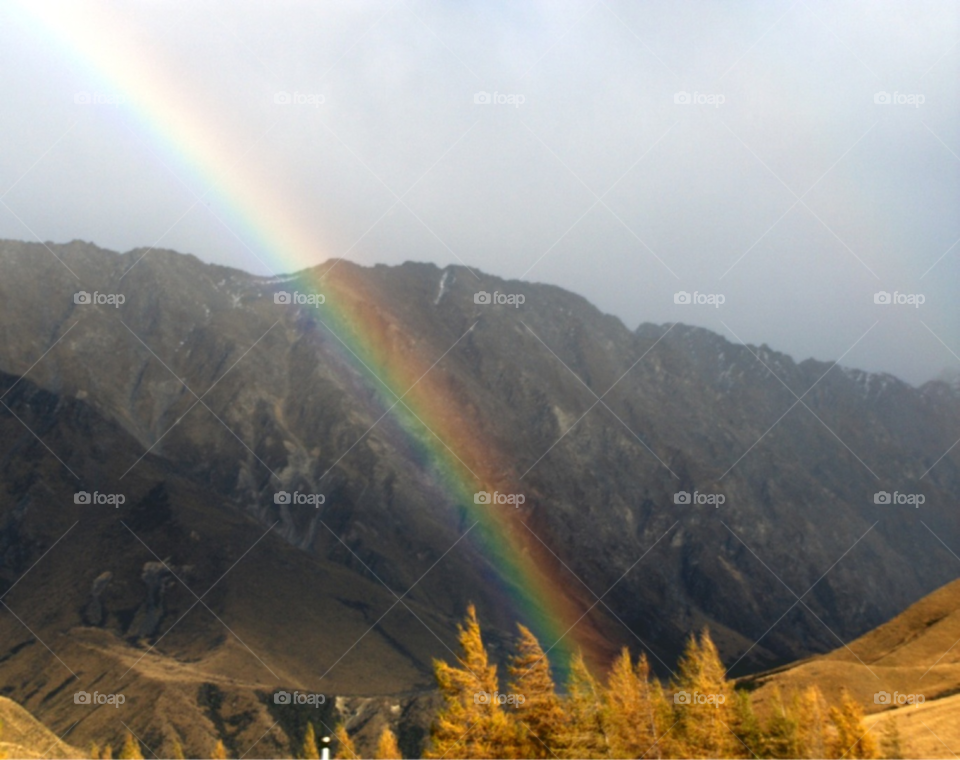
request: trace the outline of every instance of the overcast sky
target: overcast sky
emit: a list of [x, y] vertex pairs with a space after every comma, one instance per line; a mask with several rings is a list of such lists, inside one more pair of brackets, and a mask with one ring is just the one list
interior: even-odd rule
[[[790, 354], [892, 373], [916, 384], [960, 365], [960, 169], [958, 5], [954, 2], [781, 0], [754, 2], [423, 2], [208, 3], [193, 1], [90, 4], [105, 18], [100, 45], [120, 44], [179, 84], [175, 110], [204, 124], [235, 156], [249, 182], [281, 203], [316, 243], [316, 262], [341, 255], [363, 264], [421, 261], [468, 266], [500, 276], [552, 283], [579, 293], [629, 326], [678, 321], [706, 326], [737, 342], [764, 343]], [[156, 245], [263, 274], [279, 260], [242, 230], [214, 187], [218, 181], [153, 133], [132, 99], [151, 102], [151, 92], [119, 92], [116, 81], [17, 6], [0, 1], [0, 238], [89, 241], [118, 251]], [[723, 296], [722, 306], [674, 303], [678, 291]], [[879, 291], [924, 296], [922, 305], [873, 303]]]

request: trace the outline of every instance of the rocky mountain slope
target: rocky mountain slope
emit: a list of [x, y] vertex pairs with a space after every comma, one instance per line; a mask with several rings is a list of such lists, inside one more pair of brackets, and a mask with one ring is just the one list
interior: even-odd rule
[[[0, 244], [0, 368], [64, 399], [75, 399], [129, 437], [114, 459], [89, 480], [108, 492], [122, 478], [146, 478], [140, 452], [211, 505], [207, 521], [251, 519], [279, 536], [306, 561], [342, 569], [384, 604], [369, 606], [386, 609], [397, 594], [411, 587], [438, 638], [406, 614], [417, 629], [396, 646], [446, 656], [442, 644], [469, 598], [477, 602], [495, 646], [510, 632], [515, 615], [490, 580], [499, 571], [468, 539], [453, 547], [466, 528], [393, 417], [376, 404], [377, 380], [316, 306], [276, 304], [276, 291], [319, 289], [349, 306], [388, 367], [416, 357], [451, 404], [456, 420], [486, 443], [463, 463], [521, 484], [527, 500], [519, 512], [558, 559], [555, 568], [574, 603], [591, 610], [584, 620], [613, 651], [620, 644], [649, 647], [656, 667], [666, 673], [689, 631], [710, 624], [728, 661], [741, 673], [829, 649], [882, 623], [959, 572], [946, 546], [960, 547], [956, 508], [960, 475], [960, 390], [944, 382], [914, 388], [890, 376], [872, 375], [810, 360], [799, 363], [768, 348], [737, 345], [701, 328], [647, 325], [632, 331], [577, 296], [553, 287], [419, 264], [369, 268], [333, 261], [294, 280], [259, 278], [168, 251], [112, 253], [82, 242], [48, 246], [7, 241]], [[324, 493], [323, 509], [294, 509], [273, 503], [277, 490]], [[922, 507], [873, 504], [877, 491], [924, 494]], [[723, 494], [723, 506], [673, 503], [679, 491]], [[75, 304], [79, 290], [125, 296], [121, 306]], [[476, 292], [524, 294], [523, 306], [475, 303]], [[419, 665], [373, 693], [415, 687], [424, 677]], [[200, 564], [183, 540], [168, 549], [175, 565]], [[94, 439], [57, 445], [43, 439], [59, 457], [98, 444]], [[313, 602], [292, 580], [283, 592]], [[442, 572], [426, 572], [442, 557]]]

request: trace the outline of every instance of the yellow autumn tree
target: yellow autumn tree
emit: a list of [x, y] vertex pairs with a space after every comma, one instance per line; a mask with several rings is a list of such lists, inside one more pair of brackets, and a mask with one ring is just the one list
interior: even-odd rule
[[795, 706], [798, 728], [800, 751], [800, 758], [827, 758], [827, 741], [829, 718], [828, 706], [822, 694], [817, 686], [811, 685], [796, 697]]
[[225, 746], [222, 740], [218, 740], [210, 757], [214, 760], [227, 760], [227, 755]]
[[301, 760], [319, 760], [320, 756], [316, 741], [316, 736], [313, 724], [308, 722], [303, 742], [300, 753]]
[[89, 757], [93, 760], [100, 760], [101, 756], [101, 751], [98, 743], [92, 741], [88, 751]]
[[353, 742], [346, 729], [345, 725], [341, 722], [336, 727], [334, 737], [337, 743], [336, 757], [339, 760], [357, 760], [359, 757]]
[[828, 742], [828, 757], [839, 758], [847, 758], [854, 760], [880, 757], [876, 740], [863, 724], [863, 711], [861, 706], [843, 689], [840, 707], [831, 707], [829, 711], [830, 720], [835, 730]]
[[518, 624], [519, 634], [515, 653], [508, 666], [510, 694], [522, 696], [523, 702], [512, 712], [518, 724], [518, 756], [534, 760], [552, 757], [558, 742], [558, 735], [563, 725], [564, 715], [551, 673], [550, 663], [533, 633], [524, 626]]
[[444, 702], [432, 728], [430, 746], [424, 757], [431, 758], [445, 757], [470, 758], [513, 757], [518, 740], [518, 733], [515, 722], [508, 717], [495, 697], [499, 690], [496, 665], [492, 665], [483, 644], [475, 607], [471, 604], [468, 608], [465, 624], [458, 626], [461, 654], [457, 659], [459, 668], [438, 660], [434, 661], [435, 677]]
[[777, 688], [771, 699], [771, 708], [770, 715], [765, 725], [764, 738], [764, 753], [766, 757], [788, 759], [802, 757], [801, 739], [798, 720], [795, 711], [789, 709], [782, 699], [782, 695]]
[[571, 661], [566, 687], [567, 695], [562, 704], [565, 714], [562, 726], [557, 736], [557, 747], [553, 749], [559, 757], [574, 758], [607, 757], [607, 742], [603, 731], [601, 705], [601, 687], [586, 666], [582, 653], [578, 651]]
[[140, 750], [139, 743], [131, 733], [127, 732], [125, 736], [123, 745], [118, 756], [118, 760], [143, 760], [143, 756]]
[[603, 723], [609, 746], [609, 756], [613, 758], [631, 758], [643, 756], [653, 745], [658, 735], [655, 715], [651, 701], [651, 690], [649, 665], [645, 655], [641, 654], [635, 669], [629, 650], [624, 646], [620, 656], [614, 663], [609, 676], [607, 686], [602, 695]]
[[183, 747], [177, 736], [173, 737], [171, 755], [172, 760], [184, 760], [185, 757]]
[[101, 760], [113, 760], [113, 756], [112, 745], [108, 743], [104, 748], [100, 756]]
[[699, 640], [694, 635], [689, 638], [685, 651], [678, 664], [677, 675], [673, 684], [676, 727], [674, 741], [682, 756], [694, 758], [719, 758], [737, 757], [746, 750], [734, 732], [737, 716], [737, 702], [732, 682], [726, 679], [726, 672], [708, 630], [704, 629]]
[[381, 733], [378, 742], [376, 754], [376, 760], [402, 760], [402, 756], [398, 744], [396, 736], [389, 727], [385, 727]]

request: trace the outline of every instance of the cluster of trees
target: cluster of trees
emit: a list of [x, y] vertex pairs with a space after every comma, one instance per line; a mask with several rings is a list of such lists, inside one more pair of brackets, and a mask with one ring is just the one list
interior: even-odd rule
[[[726, 678], [726, 671], [708, 631], [689, 640], [674, 677], [666, 687], [652, 674], [645, 654], [635, 662], [625, 647], [603, 683], [592, 675], [580, 654], [573, 658], [563, 695], [557, 692], [548, 659], [534, 635], [521, 624], [515, 652], [508, 664], [507, 699], [489, 698], [501, 691], [496, 665], [491, 663], [483, 642], [475, 609], [471, 604], [465, 622], [459, 627], [460, 657], [455, 665], [436, 660], [435, 675], [444, 703], [434, 722], [426, 758], [509, 758], [539, 760], [571, 758], [824, 758], [857, 760], [863, 758], [901, 758], [900, 743], [894, 720], [886, 721], [878, 738], [864, 726], [862, 707], [844, 692], [838, 705], [830, 705], [815, 685], [785, 701], [776, 693], [763, 721], [754, 713], [751, 697]], [[396, 736], [386, 727], [380, 736], [375, 756], [379, 760], [401, 760]], [[335, 731], [336, 758], [358, 760], [360, 756], [343, 723]], [[309, 724], [298, 757], [308, 760], [320, 758], [314, 726]], [[142, 759], [138, 741], [128, 733], [118, 758]], [[111, 758], [112, 750], [93, 747], [91, 758]], [[227, 758], [223, 743], [218, 742], [212, 757]], [[174, 757], [184, 757], [178, 743]]]
[[[604, 684], [591, 674], [580, 654], [573, 659], [564, 694], [557, 694], [548, 659], [534, 635], [521, 625], [515, 654], [509, 662], [506, 693], [524, 697], [504, 704], [502, 700], [477, 699], [476, 694], [500, 692], [496, 665], [491, 663], [483, 643], [475, 609], [471, 606], [458, 634], [462, 652], [455, 665], [435, 661], [435, 676], [445, 702], [433, 726], [426, 758], [850, 758], [900, 757], [899, 740], [892, 720], [879, 740], [864, 726], [862, 707], [844, 692], [839, 705], [829, 705], [815, 685], [786, 702], [777, 695], [767, 717], [762, 721], [754, 712], [748, 693], [734, 689], [708, 631], [690, 639], [673, 680], [665, 688], [652, 673], [644, 654], [635, 662], [626, 648], [616, 660]], [[341, 743], [338, 757], [355, 758], [355, 751], [344, 752]]]

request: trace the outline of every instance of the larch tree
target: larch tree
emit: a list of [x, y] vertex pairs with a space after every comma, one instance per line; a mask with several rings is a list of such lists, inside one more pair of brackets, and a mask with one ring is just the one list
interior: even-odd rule
[[212, 760], [227, 760], [227, 754], [225, 746], [222, 740], [219, 738], [211, 755]]
[[726, 672], [708, 630], [704, 629], [699, 641], [692, 635], [688, 641], [685, 651], [678, 664], [678, 672], [673, 687], [679, 698], [675, 700], [677, 743], [682, 745], [682, 754], [688, 757], [704, 758], [735, 757], [744, 751], [743, 745], [733, 731], [736, 720], [736, 699], [733, 685], [726, 677]]
[[765, 756], [771, 758], [799, 758], [802, 754], [801, 739], [798, 720], [793, 712], [784, 703], [779, 690], [775, 690], [771, 702], [771, 713], [766, 723], [764, 749]]
[[829, 720], [828, 706], [822, 694], [817, 686], [811, 685], [797, 696], [795, 705], [800, 743], [800, 758], [827, 758], [827, 740]]
[[316, 741], [316, 734], [313, 724], [308, 722], [300, 754], [300, 758], [304, 760], [319, 760], [320, 756]]
[[828, 747], [829, 756], [837, 758], [847, 758], [854, 760], [879, 757], [879, 750], [875, 739], [863, 723], [863, 711], [861, 706], [843, 689], [840, 707], [831, 707], [829, 711], [830, 719], [836, 730]]
[[457, 668], [439, 660], [434, 661], [435, 677], [444, 702], [431, 731], [431, 744], [425, 756], [429, 758], [441, 758], [445, 756], [469, 758], [511, 757], [517, 742], [516, 724], [507, 716], [496, 698], [499, 688], [496, 665], [492, 665], [483, 644], [475, 607], [471, 604], [468, 608], [465, 624], [458, 626], [461, 651]]
[[518, 726], [518, 756], [535, 760], [552, 757], [564, 722], [564, 714], [551, 673], [550, 663], [533, 633], [523, 625], [518, 624], [519, 634], [516, 651], [508, 666], [510, 693], [523, 696], [523, 702], [512, 711]]
[[655, 727], [651, 726], [652, 708], [650, 700], [649, 666], [645, 655], [641, 655], [635, 670], [628, 648], [624, 647], [619, 658], [615, 661], [608, 678], [608, 682], [602, 696], [604, 726], [609, 743], [610, 758], [629, 758], [640, 757], [649, 750], [656, 740]]
[[358, 760], [359, 756], [357, 752], [354, 744], [343, 722], [337, 724], [334, 735], [337, 744], [336, 755], [337, 760]]
[[381, 733], [378, 742], [376, 753], [376, 760], [402, 760], [402, 756], [398, 744], [396, 736], [389, 727], [385, 727]]
[[602, 758], [608, 756], [608, 747], [603, 728], [601, 705], [601, 687], [591, 674], [580, 651], [572, 658], [567, 683], [567, 696], [563, 703], [565, 714], [563, 726], [557, 737], [558, 747], [553, 750], [562, 757], [573, 758]]

